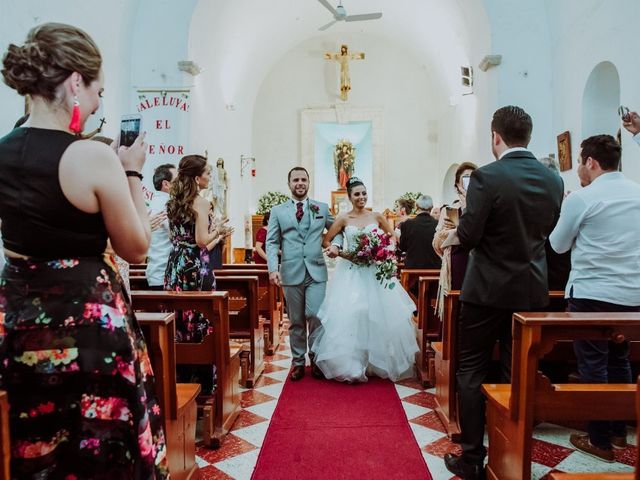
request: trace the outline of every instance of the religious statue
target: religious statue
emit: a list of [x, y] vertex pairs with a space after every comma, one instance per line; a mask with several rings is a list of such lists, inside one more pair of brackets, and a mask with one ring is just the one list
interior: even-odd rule
[[227, 200], [228, 180], [227, 173], [224, 167], [224, 160], [221, 158], [217, 158], [215, 175], [212, 175], [214, 194], [217, 200], [215, 210], [216, 216], [227, 217]]
[[[222, 158], [218, 158], [215, 169], [209, 167], [211, 179], [210, 180], [209, 185], [205, 190], [201, 191], [201, 195], [213, 205], [213, 211], [216, 218], [222, 218], [227, 216], [227, 192], [228, 184], [227, 173], [224, 167], [224, 161]], [[207, 157], [207, 152], [205, 152], [205, 157]]]
[[365, 58], [365, 53], [360, 53], [348, 54], [348, 45], [344, 44], [340, 48], [340, 53], [325, 53], [324, 58], [330, 60], [336, 60], [340, 65], [341, 70], [340, 77], [340, 88], [341, 92], [340, 97], [343, 101], [347, 101], [349, 92], [351, 89], [349, 70], [349, 62], [352, 60], [360, 60]]
[[337, 181], [341, 189], [346, 189], [347, 182], [354, 175], [355, 159], [355, 148], [348, 140], [340, 140], [336, 145], [334, 149], [334, 165]]

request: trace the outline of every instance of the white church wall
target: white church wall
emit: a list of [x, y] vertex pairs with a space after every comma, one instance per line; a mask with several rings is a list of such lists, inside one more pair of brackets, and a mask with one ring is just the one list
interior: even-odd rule
[[[395, 199], [406, 191], [420, 191], [438, 197], [440, 181], [433, 173], [437, 168], [437, 114], [440, 108], [442, 93], [435, 90], [427, 68], [387, 39], [368, 36], [353, 36], [349, 43], [350, 51], [365, 51], [366, 60], [351, 62], [352, 91], [349, 96], [349, 104], [358, 107], [382, 107], [384, 111], [384, 140], [385, 144], [384, 195], [374, 207], [378, 209], [391, 208]], [[316, 38], [303, 42], [285, 54], [266, 77], [257, 96], [253, 121], [253, 151], [256, 157], [258, 170], [251, 206], [257, 205], [257, 198], [266, 191], [279, 190], [287, 193], [286, 176], [289, 169], [300, 161], [300, 111], [302, 107], [329, 106], [341, 101], [337, 97], [339, 86], [339, 64], [322, 59], [325, 51], [337, 51], [343, 40], [339, 39]]]
[[[531, 142], [529, 148], [538, 157], [544, 156], [555, 149], [555, 135], [553, 130], [551, 113], [552, 101], [551, 89], [552, 81], [551, 51], [546, 10], [543, 3], [536, 0], [524, 0], [515, 2], [511, 0], [485, 0], [485, 4], [491, 23], [492, 53], [502, 55], [502, 64], [489, 71], [495, 76], [495, 95], [493, 105], [489, 106], [486, 130], [488, 132], [492, 114], [496, 109], [506, 105], [516, 105], [525, 109], [532, 117], [534, 128]], [[492, 160], [490, 149], [480, 163], [485, 164]], [[479, 130], [478, 134], [483, 136], [483, 131]]]
[[[620, 102], [635, 110], [640, 110], [640, 51], [632, 33], [638, 30], [640, 15], [640, 3], [635, 0], [566, 0], [560, 1], [546, 0], [552, 46], [551, 67], [554, 73], [552, 89], [553, 93], [553, 130], [554, 136], [568, 129], [572, 136], [573, 170], [562, 173], [567, 190], [575, 190], [579, 185], [575, 169], [583, 130], [582, 119], [582, 104], [584, 93], [590, 74], [597, 65], [604, 61], [611, 62], [617, 70], [620, 80]], [[640, 149], [633, 141], [628, 133], [623, 130], [623, 172], [635, 181], [640, 181]], [[613, 118], [618, 114], [615, 110], [601, 113]]]

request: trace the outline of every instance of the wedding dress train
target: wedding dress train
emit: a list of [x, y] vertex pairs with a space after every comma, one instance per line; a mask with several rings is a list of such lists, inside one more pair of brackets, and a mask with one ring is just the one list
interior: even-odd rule
[[[321, 335], [312, 347], [316, 364], [329, 380], [367, 382], [367, 375], [373, 375], [394, 381], [413, 376], [415, 355], [418, 351], [415, 326], [411, 316], [417, 307], [396, 279], [392, 280], [394, 288], [385, 287], [376, 278], [375, 266], [357, 266], [347, 260], [340, 258], [318, 314], [322, 324]], [[370, 224], [363, 229], [353, 226], [347, 226], [344, 231], [348, 249], [354, 245], [356, 235], [363, 231], [371, 231], [378, 224]]]

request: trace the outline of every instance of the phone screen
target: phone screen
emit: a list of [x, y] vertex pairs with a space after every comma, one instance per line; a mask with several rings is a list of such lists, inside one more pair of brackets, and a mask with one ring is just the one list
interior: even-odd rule
[[121, 121], [120, 136], [120, 140], [119, 145], [128, 147], [132, 145], [140, 133], [141, 117], [124, 117]]
[[459, 222], [459, 212], [458, 208], [446, 207], [446, 214], [448, 219], [450, 220], [457, 226]]
[[463, 175], [462, 180], [463, 187], [465, 191], [468, 190], [469, 185], [470, 181], [470, 177], [468, 176], [464, 176]]

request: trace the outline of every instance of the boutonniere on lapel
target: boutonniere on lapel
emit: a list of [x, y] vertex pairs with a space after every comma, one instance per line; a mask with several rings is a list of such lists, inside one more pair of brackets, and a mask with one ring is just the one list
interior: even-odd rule
[[324, 217], [318, 216], [320, 209], [318, 205], [311, 203], [310, 202], [309, 207], [310, 211], [313, 212], [314, 216], [314, 219], [322, 218]]

